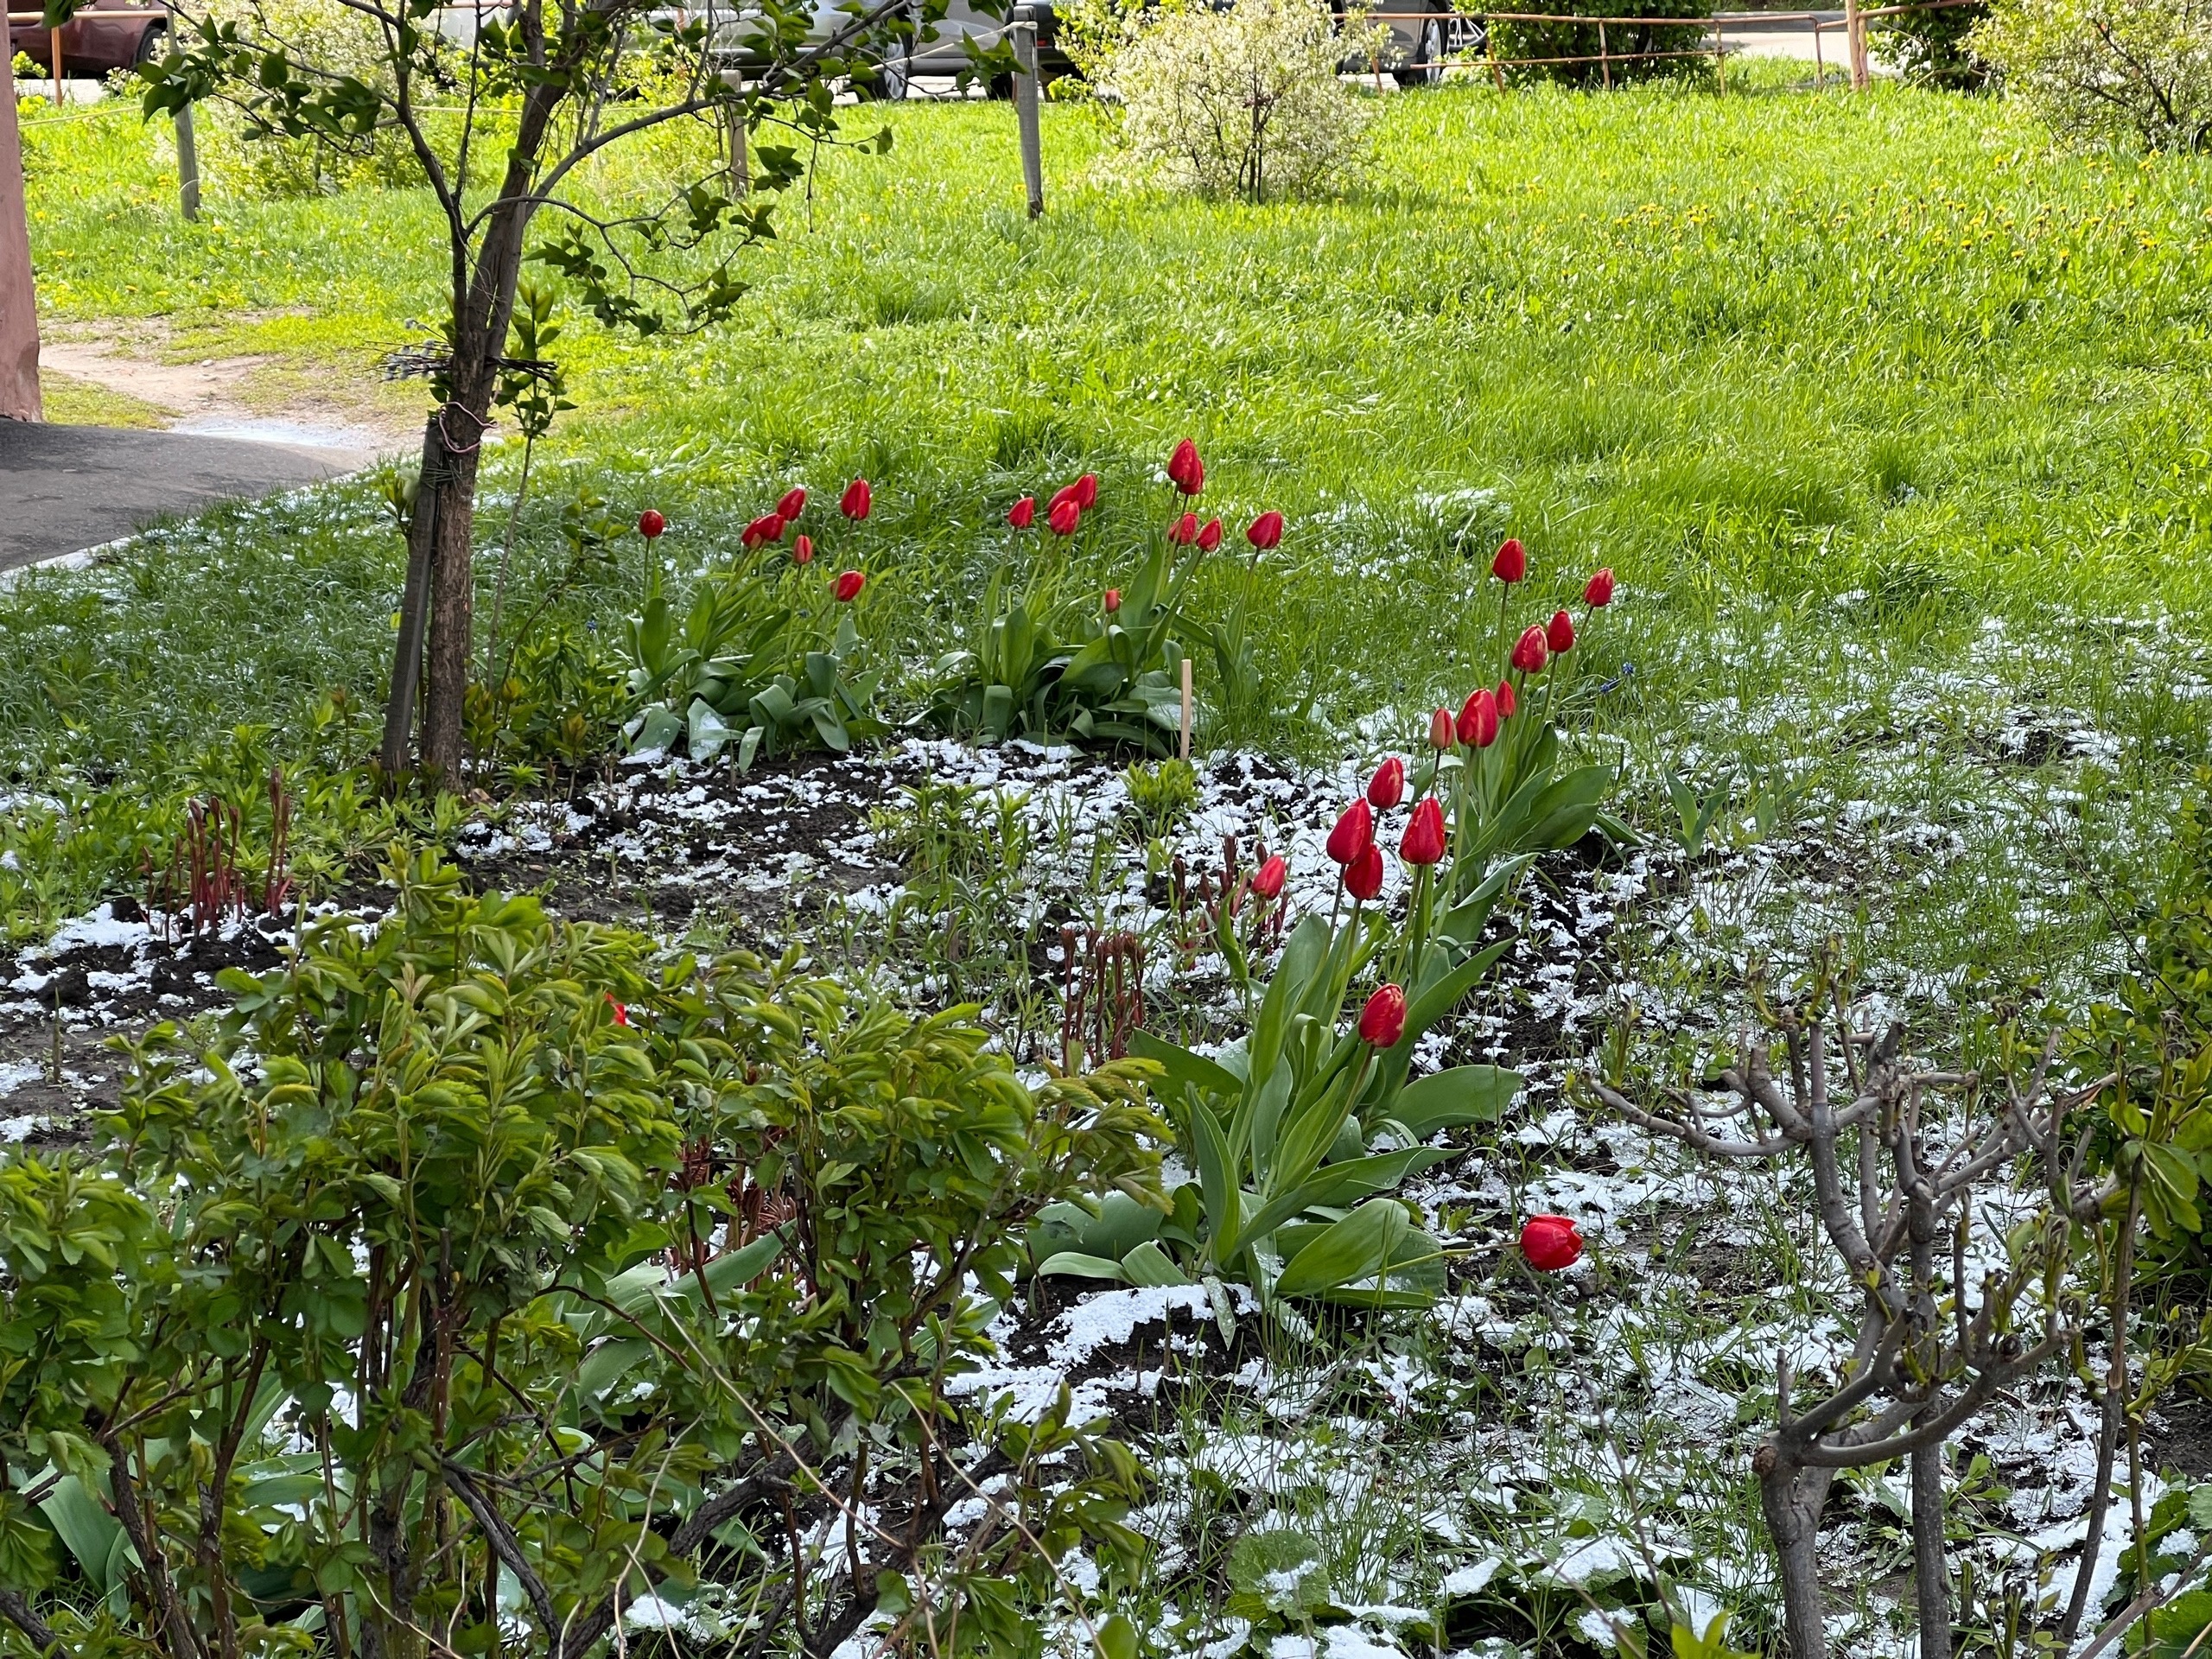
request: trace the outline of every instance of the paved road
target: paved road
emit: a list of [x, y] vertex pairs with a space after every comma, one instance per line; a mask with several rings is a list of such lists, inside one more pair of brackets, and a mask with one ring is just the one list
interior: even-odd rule
[[362, 457], [346, 452], [169, 432], [35, 424], [0, 420], [0, 571], [87, 549], [128, 536], [163, 516], [192, 514], [226, 499], [251, 498], [331, 478], [361, 464]]

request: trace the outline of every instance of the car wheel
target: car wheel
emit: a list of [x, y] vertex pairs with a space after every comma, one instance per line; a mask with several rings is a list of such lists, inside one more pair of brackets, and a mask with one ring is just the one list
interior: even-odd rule
[[133, 60], [132, 67], [142, 67], [157, 60], [167, 54], [167, 31], [165, 26], [156, 24], [149, 29], [141, 35]]
[[1411, 62], [1408, 67], [1395, 72], [1395, 79], [1402, 87], [1435, 85], [1443, 79], [1442, 63], [1445, 54], [1442, 25], [1440, 19], [1433, 16], [1422, 19]]

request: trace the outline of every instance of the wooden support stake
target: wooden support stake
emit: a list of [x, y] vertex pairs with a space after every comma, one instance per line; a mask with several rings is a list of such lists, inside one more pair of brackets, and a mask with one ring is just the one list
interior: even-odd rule
[[1857, 0], [1846, 0], [1846, 15], [1845, 22], [1851, 87], [1854, 91], [1866, 91], [1872, 79], [1867, 62], [1864, 20]]
[[1186, 764], [1191, 758], [1193, 716], [1192, 664], [1191, 658], [1186, 655], [1181, 658], [1180, 673], [1180, 757]]
[[199, 217], [201, 188], [196, 147], [195, 129], [192, 105], [188, 103], [178, 110], [175, 118], [175, 132], [179, 164], [181, 213], [186, 222], [195, 222]]
[[1044, 208], [1039, 107], [1039, 79], [1037, 60], [1037, 25], [1033, 20], [1013, 22], [1009, 29], [1018, 67], [1014, 82], [1016, 108], [1028, 214], [1033, 219], [1042, 215]]
[[1600, 65], [1604, 88], [1609, 92], [1612, 86], [1605, 22], [1601, 19], [1598, 23]]
[[63, 73], [63, 54], [60, 28], [50, 29], [50, 65], [52, 74], [54, 107], [58, 110], [62, 106], [64, 100]]
[[42, 418], [39, 372], [39, 342], [23, 173], [22, 165], [13, 78], [9, 76], [4, 98], [0, 98], [0, 419], [36, 421]]

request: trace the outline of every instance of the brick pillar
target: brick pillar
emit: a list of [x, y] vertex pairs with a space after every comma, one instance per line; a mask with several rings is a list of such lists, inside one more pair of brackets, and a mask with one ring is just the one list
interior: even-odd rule
[[38, 368], [39, 346], [22, 168], [12, 75], [0, 64], [0, 418], [36, 421], [42, 416]]

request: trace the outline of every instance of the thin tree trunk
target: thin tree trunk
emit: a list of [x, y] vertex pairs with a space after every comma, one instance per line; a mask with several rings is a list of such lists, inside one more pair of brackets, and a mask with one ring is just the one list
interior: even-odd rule
[[2111, 1314], [2112, 1354], [2102, 1403], [2094, 1481], [2090, 1496], [2087, 1533], [2069, 1603], [2058, 1632], [2062, 1642], [2070, 1644], [2076, 1637], [2085, 1614], [2108, 1516], [2111, 1485], [2128, 1382], [2126, 1346], [2135, 1230], [2140, 1219], [2140, 1184], [2132, 1184], [2126, 1223], [2116, 1247]]
[[1771, 1439], [1754, 1456], [1754, 1468], [1760, 1476], [1762, 1507], [1780, 1562], [1788, 1650], [1793, 1659], [1827, 1659], [1823, 1599], [1819, 1577], [1819, 1520], [1833, 1472], [1824, 1469], [1802, 1467], [1789, 1462]]
[[1919, 1659], [1951, 1659], [1952, 1635], [1946, 1546], [1944, 1483], [1945, 1445], [1941, 1440], [1915, 1451], [1910, 1458], [1912, 1528], [1919, 1625]]

